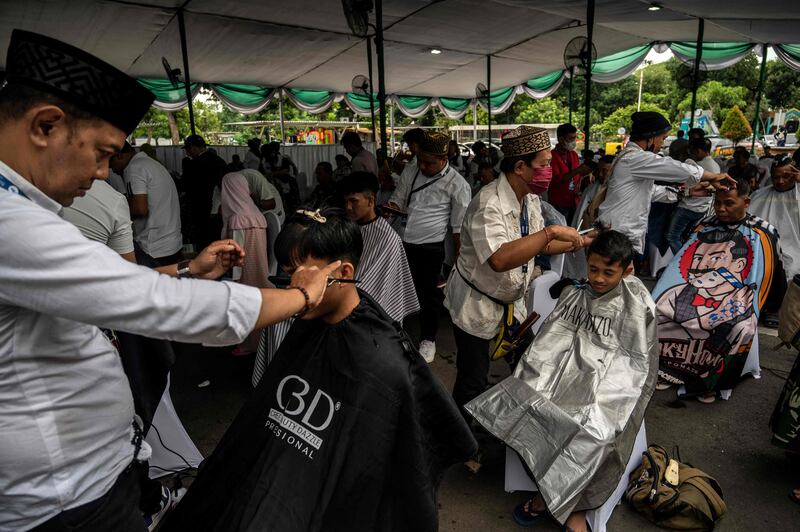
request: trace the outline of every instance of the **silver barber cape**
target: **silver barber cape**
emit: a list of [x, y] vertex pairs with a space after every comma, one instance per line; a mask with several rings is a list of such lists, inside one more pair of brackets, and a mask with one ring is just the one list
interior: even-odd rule
[[655, 387], [658, 365], [658, 342], [653, 300], [639, 279], [629, 275], [611, 292], [598, 296], [587, 286], [565, 288], [558, 303], [512, 375], [466, 405], [466, 409], [489, 431], [519, 453], [530, 471], [551, 514], [563, 525], [572, 512], [600, 507], [613, 492], [625, 470], [648, 403]]

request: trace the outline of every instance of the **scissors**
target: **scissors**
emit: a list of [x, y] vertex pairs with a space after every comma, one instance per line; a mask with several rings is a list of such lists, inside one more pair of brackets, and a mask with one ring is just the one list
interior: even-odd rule
[[[289, 286], [291, 282], [291, 276], [269, 276], [268, 280], [277, 287], [285, 288]], [[343, 284], [357, 284], [361, 281], [353, 279], [348, 279], [330, 278], [329, 276], [326, 287], [329, 287], [336, 283]]]

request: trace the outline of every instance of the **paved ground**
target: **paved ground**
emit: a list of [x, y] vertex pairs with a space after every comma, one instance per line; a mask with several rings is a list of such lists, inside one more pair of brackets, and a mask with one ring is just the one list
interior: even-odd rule
[[[723, 489], [730, 510], [717, 529], [723, 532], [743, 531], [800, 530], [800, 507], [789, 500], [787, 495], [792, 487], [800, 484], [800, 466], [787, 459], [782, 451], [770, 445], [767, 421], [796, 354], [788, 349], [774, 350], [778, 341], [772, 332], [763, 330], [760, 336], [762, 375], [760, 380], [747, 379], [737, 387], [730, 401], [705, 405], [693, 400], [677, 400], [673, 391], [656, 392], [646, 415], [648, 440], [670, 449], [679, 444], [682, 458], [716, 477]], [[210, 453], [250, 392], [251, 358], [232, 357], [223, 350], [192, 347], [178, 350], [178, 361], [173, 371], [172, 397], [188, 431], [204, 454]], [[440, 530], [445, 531], [490, 531], [519, 530], [510, 517], [510, 511], [517, 502], [524, 499], [524, 494], [508, 494], [503, 491], [504, 449], [497, 446], [490, 449], [483, 469], [476, 475], [468, 473], [464, 467], [454, 466], [445, 477], [440, 494]], [[451, 388], [455, 372], [454, 342], [449, 326], [443, 321], [438, 344], [439, 353], [431, 369]], [[611, 531], [642, 531], [657, 530], [624, 503], [616, 509], [609, 524]], [[491, 379], [496, 382], [508, 373], [503, 362], [492, 366]], [[198, 388], [197, 384], [207, 379], [211, 381], [210, 387]], [[543, 525], [538, 530], [559, 530], [555, 525]]]

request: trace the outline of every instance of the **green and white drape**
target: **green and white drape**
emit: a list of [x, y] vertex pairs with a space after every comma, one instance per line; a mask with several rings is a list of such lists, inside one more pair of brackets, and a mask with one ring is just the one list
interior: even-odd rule
[[[291, 104], [304, 111], [314, 114], [325, 112], [335, 102], [343, 102], [356, 114], [363, 117], [370, 116], [370, 96], [321, 90], [307, 90], [295, 88], [282, 89], [243, 84], [211, 84], [191, 83], [191, 90], [193, 99], [203, 85], [211, 91], [226, 105], [239, 113], [250, 114], [260, 111], [272, 100], [282, 95]], [[450, 119], [461, 119], [471, 107], [478, 105], [485, 109], [487, 104], [485, 98], [458, 98], [403, 95], [387, 95], [387, 103], [392, 104], [408, 117], [419, 118], [435, 107]], [[627, 77], [639, 67], [653, 46], [665, 48], [667, 44], [655, 43], [638, 46], [596, 59], [592, 67], [592, 81], [600, 83], [612, 83]], [[514, 86], [493, 90], [489, 97], [492, 113], [502, 113], [509, 109], [517, 95], [523, 94], [536, 99], [548, 97], [558, 90], [568, 74], [561, 69]], [[702, 44], [702, 67], [706, 70], [719, 70], [730, 66], [741, 60], [757, 46], [750, 43], [721, 42]], [[174, 111], [187, 105], [186, 94], [182, 81], [176, 89], [168, 80], [140, 79], [140, 83], [156, 95], [154, 106], [167, 111]], [[779, 59], [795, 70], [800, 71], [800, 44], [771, 45]], [[671, 42], [668, 46], [680, 61], [690, 65], [694, 63], [696, 52], [696, 42]], [[379, 109], [377, 95], [372, 94], [374, 109]]]

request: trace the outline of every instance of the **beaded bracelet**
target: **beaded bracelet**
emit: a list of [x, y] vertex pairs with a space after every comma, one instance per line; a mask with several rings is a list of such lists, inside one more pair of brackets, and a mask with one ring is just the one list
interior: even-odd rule
[[310, 310], [310, 306], [311, 302], [310, 297], [307, 291], [303, 287], [297, 286], [289, 286], [288, 288], [292, 289], [296, 289], [301, 292], [305, 299], [305, 303], [304, 308], [293, 316], [295, 318], [300, 318], [306, 314]]

